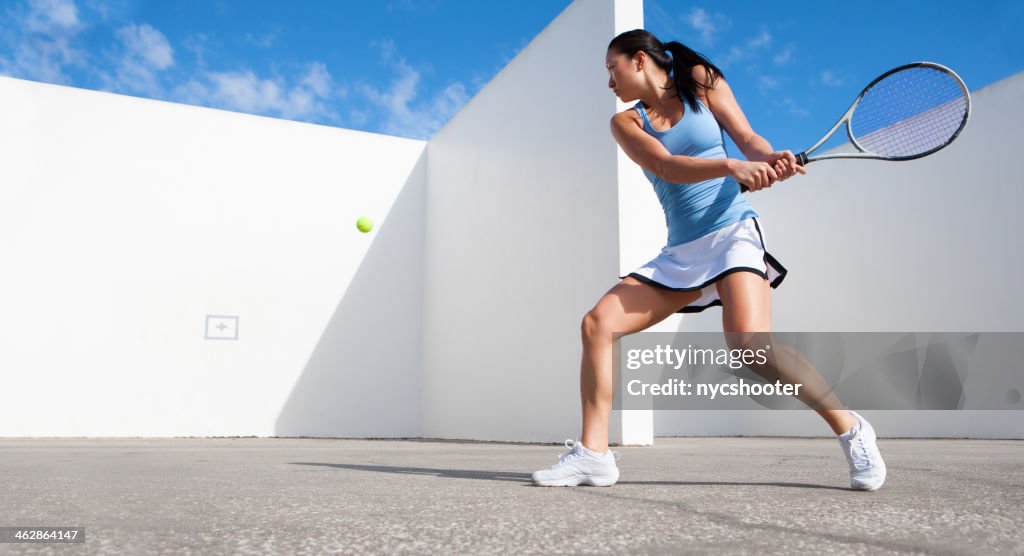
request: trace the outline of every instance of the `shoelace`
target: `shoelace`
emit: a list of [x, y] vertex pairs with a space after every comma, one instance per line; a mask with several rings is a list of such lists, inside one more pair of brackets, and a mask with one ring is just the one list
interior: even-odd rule
[[860, 429], [852, 434], [850, 441], [851, 451], [851, 456], [856, 469], [861, 470], [869, 468], [870, 464], [867, 447]]
[[[582, 445], [572, 439], [567, 439], [564, 444], [569, 451], [559, 456], [556, 466], [572, 460], [578, 459], [584, 456], [582, 449]], [[615, 461], [617, 461], [621, 458], [619, 452], [612, 451], [612, 455]]]
[[582, 447], [577, 448], [578, 443], [571, 439], [567, 439], [564, 444], [570, 451], [559, 456], [558, 464], [560, 464], [577, 459], [583, 456]]

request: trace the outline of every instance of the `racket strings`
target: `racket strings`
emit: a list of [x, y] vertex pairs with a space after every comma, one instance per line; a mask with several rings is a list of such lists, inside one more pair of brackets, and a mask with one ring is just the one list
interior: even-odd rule
[[956, 78], [941, 69], [919, 66], [901, 70], [882, 79], [864, 94], [851, 119], [851, 132], [858, 143], [866, 150], [885, 157], [905, 157], [919, 155], [942, 147], [954, 138], [961, 128], [967, 115], [968, 103], [965, 92]]

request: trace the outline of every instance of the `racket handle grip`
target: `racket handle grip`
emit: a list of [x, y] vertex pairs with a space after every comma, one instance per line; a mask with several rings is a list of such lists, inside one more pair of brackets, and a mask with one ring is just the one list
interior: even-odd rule
[[[795, 155], [796, 161], [798, 165], [803, 166], [807, 164], [808, 160], [805, 151]], [[741, 183], [740, 184], [741, 192], [745, 193], [749, 191], [749, 187]]]

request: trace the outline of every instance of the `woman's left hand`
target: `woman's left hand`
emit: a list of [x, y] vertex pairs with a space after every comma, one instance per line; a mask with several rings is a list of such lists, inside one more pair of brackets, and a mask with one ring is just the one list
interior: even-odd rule
[[798, 165], [794, 154], [788, 150], [772, 152], [765, 161], [772, 165], [778, 176], [778, 181], [783, 181], [799, 173], [806, 174], [806, 169], [802, 166]]

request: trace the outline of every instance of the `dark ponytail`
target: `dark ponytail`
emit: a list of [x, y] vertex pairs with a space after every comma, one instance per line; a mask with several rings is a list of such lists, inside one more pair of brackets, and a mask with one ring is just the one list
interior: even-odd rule
[[[700, 112], [700, 106], [697, 99], [697, 88], [709, 89], [713, 87], [719, 78], [724, 78], [722, 72], [705, 57], [679, 42], [673, 41], [663, 44], [652, 34], [645, 30], [637, 29], [620, 34], [612, 40], [608, 47], [632, 59], [640, 50], [644, 51], [656, 65], [672, 77], [678, 97], [694, 112]], [[700, 83], [693, 78], [692, 69], [698, 65], [703, 66], [707, 76], [706, 82]]]

